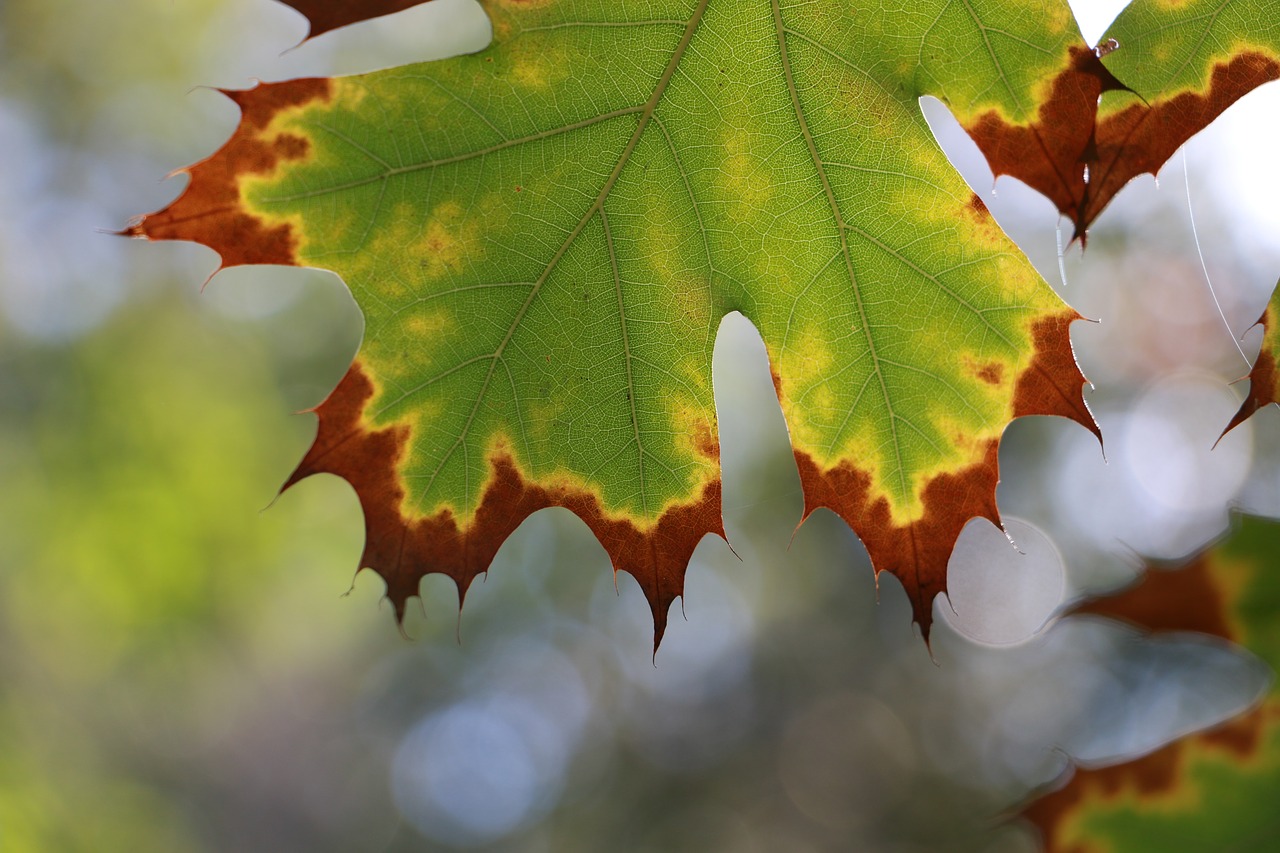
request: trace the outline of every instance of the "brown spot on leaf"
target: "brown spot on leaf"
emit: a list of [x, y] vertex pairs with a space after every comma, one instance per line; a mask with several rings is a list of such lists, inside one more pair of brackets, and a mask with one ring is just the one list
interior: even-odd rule
[[1265, 331], [1271, 326], [1270, 308], [1259, 319], [1257, 324], [1264, 327], [1264, 343], [1248, 376], [1250, 380], [1250, 389], [1244, 401], [1221, 435], [1224, 436], [1233, 429], [1260, 409], [1270, 404], [1280, 402], [1277, 398], [1277, 374], [1275, 357], [1265, 343]]
[[1025, 126], [1011, 124], [994, 111], [981, 114], [967, 129], [997, 175], [1012, 175], [1047, 196], [1075, 225], [1074, 239], [1085, 240], [1086, 230], [1122, 187], [1139, 174], [1155, 172], [1181, 145], [1247, 92], [1280, 76], [1280, 62], [1257, 52], [1246, 52], [1213, 67], [1206, 92], [1183, 92], [1167, 99], [1133, 105], [1097, 123], [1097, 101], [1103, 92], [1129, 89], [1108, 71], [1094, 51], [1082, 45], [1071, 49], [1069, 65], [1054, 79], [1048, 100], [1039, 108], [1036, 120]]
[[783, 382], [781, 377], [777, 370], [771, 367], [771, 378], [777, 400], [782, 401], [783, 399]]
[[430, 0], [279, 0], [303, 14], [311, 23], [307, 39], [316, 37], [326, 32], [351, 24], [387, 15], [420, 5]]
[[977, 193], [971, 193], [967, 202], [963, 207], [963, 214], [973, 228], [961, 239], [974, 242], [979, 245], [1004, 245], [1007, 235], [995, 220], [985, 202]]
[[289, 161], [302, 159], [309, 152], [310, 142], [306, 138], [286, 133], [277, 136], [275, 147], [280, 159]]
[[998, 386], [1002, 381], [1004, 369], [1002, 364], [997, 362], [993, 362], [981, 366], [976, 370], [975, 375], [982, 381], [994, 386]]
[[720, 448], [716, 431], [713, 425], [707, 421], [699, 420], [689, 426], [689, 434], [693, 437], [695, 450], [706, 458], [718, 462], [720, 458]]
[[300, 136], [284, 133], [269, 138], [264, 132], [279, 111], [330, 99], [331, 82], [323, 77], [260, 85], [249, 90], [223, 92], [242, 109], [240, 125], [225, 145], [213, 156], [182, 171], [190, 175], [190, 184], [178, 198], [163, 210], [142, 217], [121, 234], [154, 240], [186, 240], [201, 243], [215, 250], [221, 257], [221, 268], [249, 264], [296, 265], [297, 238], [288, 224], [268, 225], [242, 207], [239, 181], [246, 175], [269, 175], [281, 162], [301, 160], [309, 153], [310, 143]]
[[981, 223], [985, 223], [991, 219], [991, 215], [989, 210], [982, 198], [976, 193], [972, 193], [966, 207], [966, 208], [975, 219]]
[[655, 652], [664, 632], [671, 603], [682, 594], [685, 571], [693, 551], [707, 532], [723, 537], [720, 479], [707, 482], [691, 502], [668, 507], [652, 526], [643, 530], [631, 519], [607, 514], [596, 495], [574, 485], [530, 483], [509, 454], [499, 452], [490, 457], [491, 475], [473, 518], [463, 523], [447, 508], [429, 517], [412, 517], [405, 509], [405, 490], [398, 471], [411, 432], [403, 425], [373, 428], [363, 418], [364, 409], [374, 394], [374, 385], [357, 360], [327, 399], [315, 409], [319, 422], [316, 440], [281, 491], [316, 473], [334, 473], [352, 484], [365, 514], [366, 540], [359, 568], [372, 568], [383, 577], [398, 620], [402, 620], [408, 599], [417, 595], [421, 578], [429, 573], [444, 573], [455, 581], [461, 602], [474, 578], [487, 570], [501, 545], [530, 514], [547, 507], [562, 506], [580, 516], [604, 546], [615, 568], [635, 577], [650, 603], [655, 627]]

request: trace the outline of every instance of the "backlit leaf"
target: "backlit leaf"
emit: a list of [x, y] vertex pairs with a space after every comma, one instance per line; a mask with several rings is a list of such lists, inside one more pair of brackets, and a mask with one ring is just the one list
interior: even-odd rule
[[[928, 93], [947, 101], [1001, 171], [1044, 155], [1052, 166], [1111, 150], [1093, 130], [1098, 94], [1121, 89], [1080, 38], [1066, 3], [927, 0], [900, 9], [836, 0], [654, 0], [632, 3], [485, 0], [495, 39], [479, 54], [348, 78], [296, 80], [229, 94], [243, 110], [240, 126], [222, 150], [188, 170], [192, 182], [177, 202], [131, 227], [134, 236], [200, 241], [221, 253], [223, 266], [264, 263], [325, 267], [344, 277], [366, 317], [366, 338], [354, 366], [318, 411], [318, 439], [288, 483], [325, 471], [353, 484], [365, 512], [367, 541], [361, 564], [381, 573], [399, 615], [426, 572], [446, 572], [464, 593], [523, 519], [544, 506], [566, 506], [587, 522], [618, 568], [635, 575], [650, 602], [659, 639], [693, 550], [706, 533], [723, 535], [717, 425], [710, 362], [719, 320], [738, 310], [762, 332], [793, 444], [808, 513], [827, 506], [854, 527], [876, 566], [901, 578], [926, 637], [953, 543], [970, 517], [1000, 522], [995, 502], [1000, 436], [1015, 416], [1061, 414], [1097, 431], [1084, 404], [1068, 331], [1077, 314], [1056, 297], [947, 162], [924, 121], [917, 100]], [[1218, 55], [1177, 42], [1179, 70], [1113, 64], [1124, 84], [1150, 98], [1173, 97]], [[1163, 43], [1141, 39], [1147, 19], [1135, 12], [1117, 24], [1126, 55], [1156, 57]], [[1051, 195], [1083, 228], [1110, 195]], [[1227, 2], [1230, 33], [1250, 31], [1261, 7]], [[1144, 164], [1122, 133], [1116, 163]], [[1267, 77], [1270, 65], [1250, 58], [1249, 85]], [[1269, 23], [1249, 52], [1268, 56]], [[1103, 100], [1103, 125], [1124, 110]], [[1228, 55], [1245, 48], [1215, 35]]]

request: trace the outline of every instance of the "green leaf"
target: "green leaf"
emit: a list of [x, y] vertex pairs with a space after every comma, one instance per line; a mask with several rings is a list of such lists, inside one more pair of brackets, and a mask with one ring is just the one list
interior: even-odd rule
[[1000, 435], [1014, 416], [1056, 413], [1097, 430], [1084, 404], [1068, 331], [1077, 314], [1056, 297], [949, 164], [922, 118], [918, 98], [938, 95], [960, 115], [1032, 124], [1047, 82], [1089, 57], [1065, 4], [923, 1], [901, 11], [835, 2], [664, 0], [634, 4], [488, 0], [494, 43], [478, 54], [350, 78], [296, 80], [229, 94], [244, 111], [239, 128], [222, 151], [190, 169], [191, 185], [175, 203], [130, 228], [137, 237], [198, 240], [220, 252], [223, 265], [274, 263], [323, 267], [344, 277], [366, 317], [366, 341], [349, 373], [320, 408], [317, 440], [288, 484], [322, 471], [350, 480], [367, 517], [363, 562], [383, 575], [399, 615], [426, 572], [445, 572], [465, 591], [523, 519], [543, 506], [568, 506], [598, 535], [616, 567], [634, 574], [650, 601], [659, 638], [691, 554], [705, 533], [724, 534], [710, 355], [721, 318], [739, 310], [762, 332], [791, 434], [808, 513], [827, 506], [847, 521], [866, 544], [874, 565], [901, 578], [926, 637], [953, 543], [970, 517], [1000, 522], [995, 502]]
[[[1024, 814], [1040, 829], [1046, 851], [1092, 851], [1118, 853], [1143, 851], [1272, 850], [1280, 840], [1275, 804], [1280, 801], [1280, 687], [1274, 682], [1258, 706], [1218, 727], [1186, 737], [1137, 760], [1109, 767], [1076, 771], [1064, 786], [1032, 803]], [[1236, 518], [1233, 533], [1179, 570], [1154, 568], [1133, 589], [1092, 602], [1076, 611], [1123, 619], [1150, 631], [1196, 631], [1223, 638], [1251, 650], [1274, 671], [1280, 663], [1280, 522], [1245, 516]]]

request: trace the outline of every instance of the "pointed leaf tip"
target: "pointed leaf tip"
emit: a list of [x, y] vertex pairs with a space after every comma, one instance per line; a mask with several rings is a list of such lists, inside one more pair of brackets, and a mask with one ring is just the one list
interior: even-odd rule
[[1064, 417], [1077, 423], [1095, 435], [1101, 447], [1103, 443], [1102, 433], [1084, 398], [1083, 391], [1088, 382], [1079, 366], [1070, 336], [1070, 330], [1073, 323], [1084, 318], [1075, 311], [1066, 311], [1041, 318], [1032, 326], [1032, 337], [1035, 354], [1028, 369], [1020, 377], [1014, 393], [1013, 417], [1042, 415]]
[[212, 157], [179, 171], [190, 175], [190, 183], [175, 201], [162, 210], [141, 216], [120, 234], [125, 236], [159, 240], [180, 240], [200, 243], [220, 254], [221, 268], [252, 264], [298, 265], [298, 236], [292, 223], [270, 221], [247, 204], [241, 187], [247, 179], [272, 175], [281, 164], [306, 160], [312, 146], [308, 138], [297, 133], [273, 128], [273, 121], [279, 114], [329, 100], [332, 85], [329, 79], [314, 78], [258, 85], [249, 90], [220, 90], [241, 108], [241, 119], [231, 138]]
[[[805, 517], [821, 506], [830, 509], [846, 521], [864, 543], [876, 573], [887, 570], [901, 581], [913, 606], [913, 620], [920, 626], [924, 641], [929, 645], [933, 599], [946, 591], [947, 568], [954, 545], [967, 522], [979, 516], [1003, 529], [996, 501], [996, 489], [999, 482], [999, 438], [988, 439], [978, 460], [968, 467], [934, 475], [922, 489], [920, 515], [907, 522], [896, 520], [887, 497], [873, 497], [873, 476], [849, 460], [823, 469], [809, 453], [796, 449], [795, 454], [805, 500]], [[1069, 334], [1071, 324], [1081, 316], [1068, 310], [1041, 317], [1030, 325], [1034, 355], [1013, 385], [1012, 416], [1051, 415], [1069, 418], [1090, 430], [1101, 441], [1101, 433], [1082, 396], [1086, 380], [1076, 362]], [[1003, 371], [985, 365], [976, 371], [983, 382], [1001, 383]]]
[[487, 571], [499, 548], [530, 514], [553, 505], [567, 508], [584, 521], [603, 545], [617, 571], [626, 571], [638, 581], [650, 605], [654, 622], [654, 654], [665, 632], [669, 607], [683, 592], [684, 575], [692, 553], [707, 532], [724, 538], [719, 478], [706, 482], [695, 501], [669, 506], [651, 526], [630, 517], [603, 511], [597, 493], [567, 482], [531, 483], [509, 452], [498, 451], [489, 458], [490, 475], [473, 516], [460, 518], [451, 507], [441, 507], [425, 517], [412, 510], [403, 470], [412, 430], [404, 424], [373, 426], [366, 412], [376, 393], [374, 380], [358, 359], [324, 402], [315, 409], [319, 424], [314, 442], [281, 491], [316, 473], [332, 473], [346, 480], [355, 491], [365, 515], [365, 542], [359, 568], [371, 568], [384, 578], [397, 621], [402, 623], [408, 598], [418, 595], [420, 579], [430, 573], [444, 573], [457, 584], [460, 607], [475, 577]]
[[426, 3], [430, 0], [277, 0], [295, 9], [308, 19], [309, 31], [304, 41], [312, 39], [330, 31], [349, 25], [399, 12]]
[[1255, 324], [1263, 327], [1263, 341], [1253, 366], [1248, 375], [1250, 382], [1249, 390], [1240, 407], [1221, 434], [1218, 442], [1236, 427], [1262, 408], [1273, 403], [1280, 403], [1280, 377], [1277, 373], [1277, 358], [1280, 354], [1280, 326], [1276, 323], [1280, 312], [1280, 286], [1274, 292], [1266, 309]]
[[946, 573], [951, 553], [964, 525], [973, 517], [985, 517], [997, 526], [1001, 525], [994, 495], [998, 479], [998, 441], [991, 440], [980, 462], [966, 469], [937, 476], [928, 482], [922, 496], [923, 513], [919, 518], [905, 522], [895, 520], [887, 497], [872, 497], [872, 476], [846, 461], [824, 471], [805, 451], [794, 451], [805, 501], [805, 517], [820, 507], [828, 507], [848, 523], [865, 545], [875, 572], [888, 571], [901, 581], [912, 604], [913, 620], [920, 626], [923, 638], [928, 643], [932, 622], [932, 602], [936, 596], [946, 591]]
[[[971, 115], [991, 107], [1014, 122], [1068, 52], [1070, 13], [1065, 3], [1051, 4], [1052, 27], [992, 0], [952, 6], [941, 26], [865, 3], [854, 14], [822, 14], [818, 4], [671, 3], [668, 16], [637, 26], [636, 10], [596, 0], [583, 3], [485, 2], [495, 37], [484, 53], [332, 81], [295, 81], [228, 93], [242, 108], [240, 128], [220, 153], [188, 170], [193, 182], [177, 203], [135, 224], [138, 237], [197, 240], [221, 252], [224, 265], [271, 262], [322, 267], [343, 277], [364, 314], [367, 332], [357, 363], [320, 408], [317, 440], [289, 481], [328, 471], [350, 481], [365, 511], [366, 541], [361, 563], [382, 573], [398, 617], [428, 571], [452, 576], [461, 596], [527, 514], [560, 505], [583, 517], [618, 568], [636, 576], [650, 603], [658, 643], [693, 549], [705, 533], [723, 534], [711, 358], [718, 322], [728, 310], [742, 310], [762, 333], [802, 473], [807, 509], [830, 505], [865, 539], [876, 566], [902, 578], [925, 638], [954, 540], [970, 517], [997, 519], [998, 441], [1012, 418], [1036, 413], [1068, 416], [1095, 432], [1067, 331], [1074, 318], [955, 172], [920, 117], [919, 97], [931, 93]], [[311, 18], [313, 33], [397, 8], [399, 4], [291, 3]], [[995, 27], [1015, 42], [1039, 46], [1016, 60], [975, 49]], [[1073, 81], [1087, 96], [1118, 87], [1085, 56]], [[770, 62], [726, 62], [723, 45], [751, 44]]]

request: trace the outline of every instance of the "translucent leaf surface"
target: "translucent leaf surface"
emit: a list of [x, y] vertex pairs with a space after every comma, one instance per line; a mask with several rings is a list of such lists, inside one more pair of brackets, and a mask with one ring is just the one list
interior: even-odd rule
[[[724, 535], [711, 352], [720, 319], [736, 310], [763, 335], [799, 468], [807, 514], [826, 506], [848, 521], [866, 545], [875, 566], [901, 578], [926, 637], [953, 543], [970, 517], [997, 522], [998, 447], [1004, 429], [1015, 416], [1056, 413], [1092, 428], [1068, 335], [1076, 313], [1056, 297], [947, 162], [921, 116], [919, 97], [943, 98], [976, 136], [999, 173], [1011, 162], [1083, 163], [1103, 137], [1094, 131], [1099, 94], [1124, 88], [1079, 36], [1066, 3], [927, 0], [899, 10], [872, 3], [696, 0], [638, 2], [486, 0], [494, 42], [482, 53], [349, 78], [293, 80], [229, 94], [243, 110], [241, 125], [219, 153], [189, 169], [191, 184], [178, 201], [132, 226], [134, 236], [200, 241], [221, 253], [223, 265], [266, 263], [323, 267], [344, 277], [366, 317], [365, 345], [344, 380], [320, 407], [317, 441], [289, 482], [326, 471], [351, 481], [365, 510], [367, 542], [361, 564], [381, 573], [399, 615], [428, 571], [451, 575], [462, 594], [525, 517], [546, 506], [566, 506], [589, 524], [618, 568], [635, 575], [652, 606], [658, 639], [693, 550], [706, 533]], [[1170, 75], [1139, 68], [1131, 89], [1158, 79], [1161, 94], [1187, 86], [1212, 51]], [[1066, 194], [1080, 228], [1106, 203]], [[1238, 2], [1237, 30], [1260, 18], [1260, 9]]]

